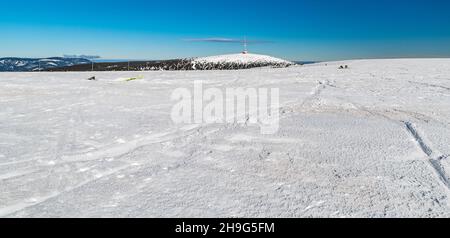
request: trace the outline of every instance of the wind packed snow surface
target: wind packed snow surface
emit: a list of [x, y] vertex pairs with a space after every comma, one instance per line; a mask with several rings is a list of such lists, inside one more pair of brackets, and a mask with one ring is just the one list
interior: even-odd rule
[[[235, 71], [50, 73], [0, 73], [0, 217], [450, 217], [450, 66], [450, 59], [408, 60], [368, 60], [327, 63], [278, 69], [265, 68]], [[279, 132], [274, 135], [261, 135], [258, 126], [215, 124], [209, 125], [174, 125], [169, 117], [174, 102], [170, 100], [171, 91], [180, 87], [193, 88], [193, 80], [203, 80], [205, 87], [227, 88], [248, 87], [280, 87], [281, 119]], [[85, 80], [95, 74], [98, 81]], [[345, 63], [350, 69], [337, 69]], [[132, 76], [140, 79], [126, 82]]]

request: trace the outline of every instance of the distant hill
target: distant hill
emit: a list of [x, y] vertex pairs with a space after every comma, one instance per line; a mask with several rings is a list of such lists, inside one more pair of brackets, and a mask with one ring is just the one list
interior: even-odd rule
[[187, 59], [180, 59], [156, 61], [141, 61], [121, 62], [107, 62], [95, 63], [93, 70], [91, 64], [87, 65], [78, 65], [53, 68], [48, 69], [47, 71], [116, 71], [125, 71], [129, 70], [134, 71], [147, 71], [170, 70], [229, 70], [246, 69], [260, 67], [286, 67], [297, 64], [296, 63], [264, 55], [252, 54], [242, 54], [237, 54], [223, 55], [199, 58]]
[[301, 65], [312, 64], [321, 63], [318, 61], [294, 61], [295, 63]]
[[193, 69], [201, 70], [228, 69], [243, 69], [250, 68], [271, 66], [272, 67], [287, 67], [296, 63], [265, 55], [254, 54], [244, 53], [239, 54], [234, 54], [213, 56], [194, 59], [193, 61]]
[[0, 58], [0, 72], [29, 72], [42, 70], [46, 70], [54, 68], [64, 67], [76, 65], [86, 64], [90, 64], [91, 62], [90, 60], [79, 58], [66, 58], [62, 57], [42, 58], [38, 59], [34, 58], [20, 58], [11, 57], [7, 58]]

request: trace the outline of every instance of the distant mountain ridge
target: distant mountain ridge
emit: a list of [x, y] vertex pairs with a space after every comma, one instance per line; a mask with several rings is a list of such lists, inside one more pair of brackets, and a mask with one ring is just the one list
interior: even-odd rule
[[66, 67], [76, 65], [86, 64], [90, 64], [92, 62], [86, 59], [80, 58], [51, 57], [49, 58], [27, 58], [9, 57], [4, 58], [0, 58], [0, 72], [29, 72], [42, 70], [46, 70], [54, 68]]
[[77, 65], [47, 69], [47, 71], [155, 71], [166, 70], [171, 71], [184, 70], [188, 71], [193, 70], [232, 70], [247, 69], [261, 67], [272, 67], [276, 68], [287, 67], [297, 64], [296, 63], [289, 61], [265, 55], [252, 54], [246, 53], [242, 53], [238, 54], [231, 54], [197, 58], [180, 59], [151, 61], [140, 61], [118, 62], [95, 62], [94, 65]]

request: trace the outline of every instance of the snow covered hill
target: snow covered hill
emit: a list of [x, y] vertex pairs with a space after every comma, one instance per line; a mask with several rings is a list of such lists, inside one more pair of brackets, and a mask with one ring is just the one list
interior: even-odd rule
[[36, 59], [32, 58], [17, 58], [12, 57], [8, 58], [0, 58], [0, 72], [15, 72], [36, 71], [40, 69], [43, 70], [53, 68], [71, 66], [75, 65], [84, 64], [89, 64], [90, 62], [89, 60], [80, 58], [69, 58], [57, 57]]
[[281, 59], [265, 55], [254, 54], [244, 53], [238, 54], [233, 54], [214, 56], [207, 57], [197, 58], [192, 61], [192, 65], [193, 69], [199, 70], [216, 69], [242, 69], [260, 67], [270, 66], [275, 67], [285, 67], [290, 66], [295, 64], [295, 63]]
[[[280, 68], [295, 65], [295, 63], [269, 56], [254, 54], [237, 54], [223, 55], [199, 58], [194, 58], [154, 61], [141, 61], [125, 62], [95, 63], [95, 71], [175, 71], [209, 70], [230, 70], [247, 69], [259, 67], [269, 67]], [[91, 65], [73, 65], [75, 66], [62, 67], [49, 69], [49, 71], [91, 71], [92, 69]]]
[[259, 63], [280, 64], [293, 64], [293, 63], [285, 60], [265, 55], [254, 54], [246, 53], [248, 54], [241, 53], [239, 54], [234, 54], [214, 56], [199, 58], [195, 59], [194, 61], [198, 63], [239, 63], [248, 64]]

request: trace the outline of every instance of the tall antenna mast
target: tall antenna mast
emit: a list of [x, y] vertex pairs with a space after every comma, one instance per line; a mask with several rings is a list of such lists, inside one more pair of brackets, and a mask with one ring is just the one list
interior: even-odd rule
[[248, 43], [247, 38], [245, 35], [243, 43], [244, 47], [244, 51], [241, 53], [245, 54], [248, 54]]

